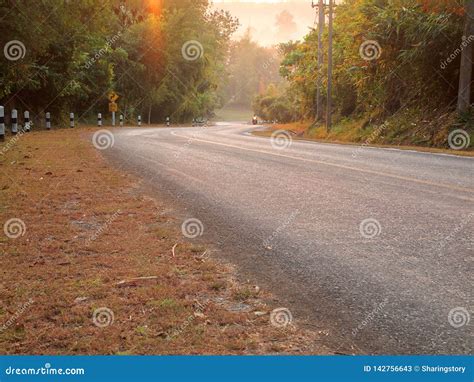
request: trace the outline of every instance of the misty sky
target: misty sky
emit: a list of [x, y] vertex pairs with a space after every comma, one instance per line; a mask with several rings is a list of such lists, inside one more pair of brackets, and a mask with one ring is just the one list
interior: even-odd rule
[[315, 10], [311, 8], [311, 0], [290, 0], [286, 1], [272, 0], [214, 0], [214, 7], [220, 9], [226, 10], [239, 19], [241, 26], [233, 38], [239, 38], [250, 26], [253, 39], [261, 44], [266, 46], [293, 39], [301, 39], [309, 30], [314, 24], [315, 18]]

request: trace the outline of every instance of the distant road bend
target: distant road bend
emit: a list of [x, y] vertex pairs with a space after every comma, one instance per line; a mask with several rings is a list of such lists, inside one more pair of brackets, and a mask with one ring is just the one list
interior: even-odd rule
[[472, 293], [474, 205], [474, 158], [386, 149], [296, 141], [286, 148], [273, 148], [270, 139], [251, 135], [251, 126], [235, 123], [221, 123], [215, 127], [114, 129], [115, 145], [105, 153], [114, 163], [142, 177], [175, 207], [184, 218], [198, 218], [204, 225], [203, 239], [216, 245], [221, 255], [238, 266], [247, 277], [272, 290], [282, 305], [290, 309], [295, 319], [303, 319], [316, 330], [330, 330], [324, 340], [331, 348], [339, 351], [384, 354], [410, 353], [425, 354], [472, 354], [472, 328], [474, 317], [468, 324], [464, 313], [473, 314]]

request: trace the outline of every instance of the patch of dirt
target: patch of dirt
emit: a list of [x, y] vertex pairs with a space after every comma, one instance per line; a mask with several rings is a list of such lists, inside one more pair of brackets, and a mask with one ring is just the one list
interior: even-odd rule
[[[269, 306], [270, 294], [253, 285], [238, 282], [233, 267], [215, 261], [208, 255], [213, 249], [192, 243], [181, 235], [180, 224], [168, 215], [166, 206], [140, 192], [140, 184], [136, 179], [109, 167], [92, 144], [90, 128], [27, 133], [0, 153], [0, 221], [4, 229], [0, 236], [0, 354], [267, 354], [271, 353], [306, 354], [330, 353], [320, 343], [322, 334], [303, 329], [294, 321], [286, 327], [276, 327], [270, 323], [270, 314], [275, 307]], [[15, 219], [19, 231], [14, 231], [10, 219]]]

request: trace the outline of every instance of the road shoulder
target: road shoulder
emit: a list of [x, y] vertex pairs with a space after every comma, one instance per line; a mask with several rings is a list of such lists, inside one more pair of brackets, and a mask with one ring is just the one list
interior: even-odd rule
[[254, 285], [238, 281], [238, 276], [232, 267], [213, 258], [211, 246], [195, 243], [183, 237], [179, 228], [182, 223], [167, 214], [164, 202], [145, 194], [138, 179], [110, 167], [90, 140], [95, 129], [81, 128], [29, 133], [3, 144], [0, 167], [3, 174], [0, 187], [2, 233], [0, 242], [2, 278], [0, 285], [0, 353], [5, 354], [263, 354], [272, 353], [295, 354], [323, 354], [329, 352], [321, 345], [320, 334], [304, 329], [295, 321], [281, 328], [271, 320], [271, 312], [278, 307], [268, 305], [271, 295]]
[[386, 144], [378, 144], [369, 138], [359, 142], [355, 141], [350, 138], [343, 135], [331, 134], [326, 134], [325, 138], [311, 136], [307, 131], [309, 124], [299, 123], [289, 123], [287, 124], [268, 124], [260, 125], [258, 130], [252, 132], [253, 135], [261, 137], [270, 137], [278, 131], [286, 131], [293, 140], [341, 145], [354, 146], [368, 148], [391, 149], [396, 150], [411, 151], [421, 153], [441, 154], [448, 155], [468, 157], [474, 157], [474, 150], [454, 150], [447, 148], [440, 148], [423, 146]]

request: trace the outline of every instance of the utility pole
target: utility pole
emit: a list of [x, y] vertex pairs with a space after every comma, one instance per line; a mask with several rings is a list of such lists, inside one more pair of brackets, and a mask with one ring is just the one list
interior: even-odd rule
[[461, 57], [460, 72], [458, 96], [457, 109], [459, 113], [463, 113], [467, 111], [470, 105], [471, 82], [472, 76], [472, 45], [468, 40], [474, 33], [474, 0], [471, 0], [466, 2], [465, 10], [466, 9], [464, 32], [464, 37], [465, 39], [463, 43], [467, 43], [467, 44], [462, 51]]
[[327, 100], [326, 123], [326, 128], [329, 133], [331, 126], [332, 100], [331, 98], [332, 96], [332, 59], [333, 37], [333, 0], [329, 0], [328, 31], [328, 69]]
[[323, 118], [323, 110], [321, 92], [322, 84], [321, 71], [323, 63], [323, 54], [322, 39], [325, 22], [324, 4], [324, 0], [319, 0], [317, 5], [312, 2], [312, 7], [317, 8], [318, 16], [318, 46], [317, 57], [318, 61], [317, 66], [317, 77], [316, 100], [316, 121], [321, 121]]

